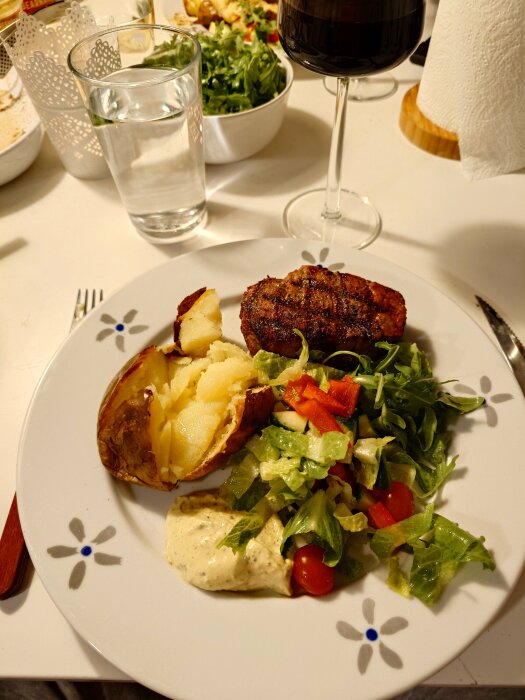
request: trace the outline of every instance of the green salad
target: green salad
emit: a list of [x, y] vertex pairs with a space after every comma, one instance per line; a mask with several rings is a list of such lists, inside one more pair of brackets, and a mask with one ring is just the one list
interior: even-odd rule
[[457, 456], [446, 455], [451, 441], [450, 425], [458, 416], [480, 408], [485, 399], [451, 396], [434, 377], [427, 356], [415, 343], [377, 343], [377, 358], [354, 354], [356, 368], [348, 372], [329, 366], [330, 358], [310, 357], [305, 339], [298, 360], [259, 350], [254, 359], [261, 383], [272, 384], [277, 401], [271, 423], [230, 459], [231, 473], [221, 488], [221, 495], [235, 509], [246, 513], [219, 545], [243, 553], [249, 540], [260, 532], [268, 518], [277, 512], [284, 525], [281, 553], [293, 552], [293, 577], [298, 586], [315, 596], [330, 592], [339, 578], [344, 582], [359, 579], [380, 562], [388, 563], [388, 585], [404, 596], [414, 596], [430, 606], [437, 602], [444, 588], [463, 564], [474, 561], [491, 570], [496, 565], [481, 536], [474, 536], [437, 512], [431, 498], [441, 489], [457, 464]]
[[257, 38], [268, 43], [279, 44], [279, 39], [277, 25], [277, 20], [275, 14], [264, 9], [261, 5], [253, 4], [250, 2], [240, 2], [239, 5], [241, 9], [241, 20], [247, 31], [244, 38], [252, 41], [254, 33]]
[[[215, 25], [213, 33], [196, 33], [202, 52], [202, 98], [204, 115], [220, 115], [241, 112], [266, 103], [282, 92], [286, 84], [286, 71], [272, 48], [254, 34], [250, 41], [245, 41], [245, 34], [240, 30], [231, 28], [225, 22]], [[152, 54], [144, 60], [144, 65], [177, 67], [188, 64], [188, 47], [174, 38], [171, 42], [166, 42], [158, 46]]]

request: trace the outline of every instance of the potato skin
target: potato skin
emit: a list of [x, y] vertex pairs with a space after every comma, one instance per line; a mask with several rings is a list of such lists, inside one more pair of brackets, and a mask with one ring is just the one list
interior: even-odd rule
[[175, 483], [165, 482], [160, 478], [155, 456], [153, 452], [150, 427], [150, 406], [152, 399], [152, 390], [146, 390], [139, 392], [117, 407], [114, 412], [106, 413], [107, 421], [99, 420], [98, 435], [98, 447], [102, 463], [114, 477], [132, 483], [148, 486], [158, 490], [169, 491], [175, 487]]
[[[180, 345], [195, 349], [199, 344], [199, 337], [213, 340], [219, 302], [211, 293], [216, 292], [203, 287], [186, 297], [179, 305], [174, 327], [174, 344], [167, 346], [149, 346], [130, 359], [112, 380], [104, 394], [98, 414], [97, 435], [99, 454], [103, 465], [113, 476], [124, 481], [166, 491], [176, 488], [177, 474], [176, 456], [170, 455], [171, 463], [166, 462], [165, 452], [159, 457], [159, 440], [163, 422], [157, 391], [166, 386], [174, 358], [185, 357]], [[246, 440], [266, 422], [274, 405], [273, 390], [269, 387], [257, 386], [246, 390], [235, 399], [235, 403], [229, 406], [227, 422], [216, 435], [200, 463], [184, 474], [183, 481], [199, 479], [223, 464], [228, 456], [242, 446]], [[190, 330], [195, 327], [200, 331], [202, 336], [196, 335], [197, 342], [193, 344]], [[184, 333], [189, 345], [182, 342], [181, 325], [187, 323]], [[198, 361], [199, 355], [188, 355], [189, 362]], [[195, 306], [197, 319], [194, 326], [192, 312]], [[204, 323], [198, 317], [204, 307]], [[207, 292], [206, 300], [203, 305], [201, 298]]]
[[205, 293], [207, 289], [206, 287], [202, 287], [186, 297], [181, 301], [178, 307], [176, 319], [173, 324], [173, 334], [174, 342], [178, 344], [181, 325], [184, 317], [191, 309], [197, 300]]

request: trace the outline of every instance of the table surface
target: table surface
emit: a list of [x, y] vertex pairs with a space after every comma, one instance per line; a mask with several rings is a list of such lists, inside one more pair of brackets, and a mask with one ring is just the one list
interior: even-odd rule
[[[69, 329], [77, 288], [102, 288], [107, 297], [142, 272], [184, 252], [240, 239], [282, 236], [281, 215], [287, 201], [303, 190], [324, 185], [335, 100], [318, 76], [297, 67], [285, 121], [275, 140], [258, 155], [237, 164], [207, 167], [208, 224], [192, 241], [168, 246], [152, 246], [132, 229], [111, 179], [94, 181], [78, 180], [66, 173], [47, 138], [34, 165], [16, 180], [0, 188], [0, 374], [2, 395], [10, 397], [0, 403], [0, 522], [6, 517], [15, 487], [18, 439], [30, 399], [40, 376]], [[381, 213], [384, 231], [367, 251], [419, 274], [453, 299], [491, 335], [473, 295], [480, 294], [502, 313], [520, 337], [525, 338], [525, 172], [474, 182], [465, 179], [460, 163], [435, 157], [413, 146], [402, 134], [398, 125], [402, 97], [421, 75], [420, 68], [407, 61], [394, 72], [399, 84], [397, 92], [387, 100], [348, 104], [343, 169], [344, 185], [369, 196]], [[74, 632], [55, 607], [34, 571], [20, 594], [0, 604], [0, 678], [127, 680], [126, 676], [106, 661]], [[435, 685], [525, 685], [523, 651], [525, 620], [525, 574], [492, 624], [464, 653], [426, 682]]]

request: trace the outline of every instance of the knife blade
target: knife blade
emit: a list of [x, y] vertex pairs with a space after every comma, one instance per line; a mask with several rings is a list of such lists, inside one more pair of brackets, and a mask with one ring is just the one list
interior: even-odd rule
[[519, 339], [510, 327], [490, 304], [476, 294], [476, 298], [495, 335], [507, 361], [515, 376], [525, 396], [525, 348]]

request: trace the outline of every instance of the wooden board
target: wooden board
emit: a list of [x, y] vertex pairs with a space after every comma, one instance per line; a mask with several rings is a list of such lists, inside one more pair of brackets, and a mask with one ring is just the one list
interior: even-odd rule
[[403, 99], [402, 104], [399, 123], [403, 134], [416, 146], [432, 154], [449, 159], [460, 160], [460, 153], [457, 135], [445, 130], [433, 123], [422, 114], [417, 105], [418, 83], [408, 90]]

